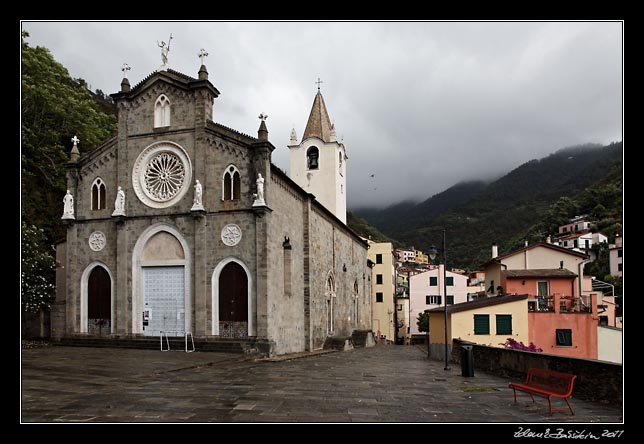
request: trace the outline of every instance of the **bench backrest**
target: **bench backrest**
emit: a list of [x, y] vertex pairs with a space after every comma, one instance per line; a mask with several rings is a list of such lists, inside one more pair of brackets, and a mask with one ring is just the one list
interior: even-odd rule
[[550, 391], [562, 396], [568, 396], [572, 395], [573, 385], [576, 375], [537, 368], [530, 368], [527, 374], [525, 384], [538, 388]]

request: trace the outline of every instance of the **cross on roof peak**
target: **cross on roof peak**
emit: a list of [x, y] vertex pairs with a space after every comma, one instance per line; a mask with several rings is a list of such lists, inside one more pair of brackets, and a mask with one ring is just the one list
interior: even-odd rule
[[313, 83], [316, 83], [318, 86], [318, 93], [320, 90], [320, 84], [324, 82], [322, 81], [321, 81], [319, 77], [318, 77], [317, 81]]
[[207, 51], [203, 48], [201, 48], [199, 53], [197, 57], [201, 58], [201, 64], [204, 65], [205, 65], [205, 58], [209, 55]]
[[73, 143], [75, 147], [80, 141], [76, 135], [74, 135], [71, 140]]

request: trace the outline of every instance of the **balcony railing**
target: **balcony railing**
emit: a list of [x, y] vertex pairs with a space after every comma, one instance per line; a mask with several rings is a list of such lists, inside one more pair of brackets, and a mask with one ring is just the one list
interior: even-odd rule
[[[543, 296], [530, 296], [528, 299], [528, 312], [551, 313], [557, 312], [560, 313], [592, 313], [592, 308], [590, 304], [590, 300], [588, 296], [577, 297], [557, 294], [555, 299], [555, 295]], [[559, 300], [559, 305], [555, 311], [555, 301]]]

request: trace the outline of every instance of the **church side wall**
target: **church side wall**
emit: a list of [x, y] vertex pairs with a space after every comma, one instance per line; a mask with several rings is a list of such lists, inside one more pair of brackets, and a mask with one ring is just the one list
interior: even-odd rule
[[[268, 228], [268, 330], [268, 337], [275, 342], [275, 353], [279, 354], [305, 351], [304, 310], [304, 285], [303, 264], [304, 258], [303, 197], [282, 180], [273, 174], [267, 196], [267, 203], [273, 211], [270, 215], [270, 222]], [[284, 248], [285, 237], [289, 237], [290, 251]], [[290, 271], [285, 269], [289, 262], [290, 255]]]
[[[371, 283], [370, 278], [371, 272], [367, 264], [367, 246], [360, 243], [347, 233], [345, 228], [333, 221], [324, 213], [312, 206], [310, 221], [310, 249], [311, 265], [310, 270], [311, 316], [311, 335], [314, 349], [321, 349], [327, 336], [327, 295], [326, 290], [329, 273], [333, 273], [335, 282], [335, 297], [333, 303], [333, 335], [349, 337], [354, 329], [371, 329]], [[357, 320], [354, 309], [354, 286], [357, 282], [358, 289]]]

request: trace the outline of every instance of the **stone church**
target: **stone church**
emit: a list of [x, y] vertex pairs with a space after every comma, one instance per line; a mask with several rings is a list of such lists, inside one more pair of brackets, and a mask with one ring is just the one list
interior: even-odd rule
[[319, 88], [300, 144], [293, 129], [289, 146], [291, 177], [271, 163], [272, 146], [263, 113], [256, 138], [214, 122], [218, 89], [210, 82], [203, 57], [196, 79], [164, 65], [131, 88], [125, 68], [120, 92], [111, 95], [118, 109], [118, 134], [80, 157], [75, 136], [67, 169], [68, 192], [64, 199], [63, 223], [67, 224], [67, 240], [58, 247], [58, 293], [52, 312], [52, 337], [59, 338], [98, 336], [117, 339], [192, 333], [195, 340], [218, 341], [239, 338], [268, 344], [271, 355], [322, 349], [328, 337], [349, 337], [355, 330], [371, 330], [371, 272], [367, 259], [367, 243], [346, 226], [346, 189], [347, 157], [344, 145], [338, 142]]

